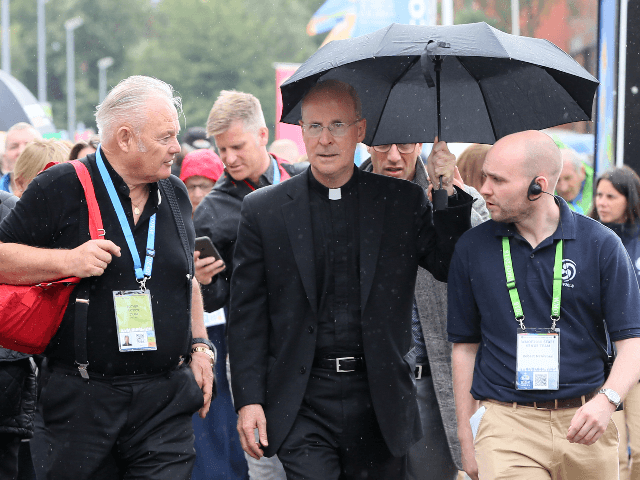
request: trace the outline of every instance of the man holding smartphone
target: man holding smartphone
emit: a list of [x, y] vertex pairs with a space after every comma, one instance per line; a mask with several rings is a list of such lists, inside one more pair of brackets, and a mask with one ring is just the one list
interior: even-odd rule
[[[225, 168], [223, 175], [195, 211], [194, 220], [197, 235], [209, 237], [222, 258], [216, 261], [215, 257], [199, 258], [203, 256], [196, 251], [196, 278], [201, 282], [206, 313], [228, 307], [233, 253], [234, 252], [242, 202], [245, 196], [260, 188], [279, 183], [305, 170], [308, 164], [290, 164], [267, 152], [269, 134], [259, 100], [251, 94], [234, 91], [222, 91], [212, 108], [207, 123], [207, 134], [213, 137]], [[229, 438], [221, 439], [213, 417], [205, 421], [208, 426], [204, 436], [196, 440], [196, 449], [206, 442], [205, 437], [210, 440], [210, 455], [218, 455], [222, 452], [231, 451], [227, 458], [217, 458], [216, 466], [226, 463], [237, 479], [246, 468], [235, 425], [236, 419], [235, 411], [229, 409], [227, 416]], [[245, 455], [249, 464], [249, 477], [264, 480], [285, 479], [284, 472], [277, 458], [257, 460]], [[221, 400], [230, 406], [230, 391], [224, 382], [226, 378], [225, 372], [217, 372], [219, 397], [216, 402], [218, 413], [223, 416]], [[209, 335], [217, 345], [219, 354], [226, 356], [225, 325], [212, 326], [208, 327]], [[219, 449], [214, 446], [223, 440], [226, 447]], [[196, 474], [199, 469], [196, 461]]]

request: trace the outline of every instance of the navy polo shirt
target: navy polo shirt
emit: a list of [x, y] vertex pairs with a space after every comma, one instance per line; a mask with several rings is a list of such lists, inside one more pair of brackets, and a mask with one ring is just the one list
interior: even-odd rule
[[[488, 221], [466, 232], [457, 243], [450, 269], [448, 283], [448, 337], [452, 343], [479, 343], [471, 392], [475, 399], [489, 398], [501, 401], [540, 401], [577, 397], [594, 391], [603, 384], [606, 338], [604, 323], [613, 341], [640, 336], [640, 292], [633, 267], [621, 241], [611, 230], [594, 220], [571, 211], [564, 200], [560, 200], [561, 220], [555, 233], [533, 249], [511, 224]], [[502, 236], [510, 237], [512, 258], [517, 286], [525, 317], [524, 323], [526, 328], [550, 328], [553, 271], [556, 242], [563, 237], [563, 281], [560, 320], [557, 325], [560, 329], [560, 391], [524, 391], [515, 389], [516, 347], [516, 331], [518, 327], [506, 285], [502, 248]], [[600, 342], [598, 346], [587, 330]]]

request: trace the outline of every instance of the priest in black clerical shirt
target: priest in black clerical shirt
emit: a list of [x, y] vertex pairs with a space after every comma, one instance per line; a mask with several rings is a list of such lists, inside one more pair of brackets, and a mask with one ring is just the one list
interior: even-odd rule
[[[470, 227], [471, 196], [452, 187], [454, 165], [448, 156], [431, 152], [429, 172], [433, 179], [441, 176], [450, 196], [448, 209], [434, 214], [422, 188], [409, 182], [356, 170], [353, 161], [356, 145], [364, 138], [366, 127], [356, 91], [346, 83], [330, 80], [316, 84], [306, 95], [302, 107], [303, 136], [311, 167], [304, 173], [274, 187], [266, 187], [244, 198], [234, 260], [228, 334], [233, 393], [239, 414], [238, 429], [244, 450], [255, 458], [278, 454], [289, 479], [331, 480], [364, 478], [373, 479], [404, 479], [406, 451], [422, 434], [418, 413], [414, 378], [415, 356], [412, 350], [411, 313], [417, 268], [422, 265], [438, 279], [446, 281], [450, 259], [458, 237]], [[259, 443], [254, 436], [254, 428], [259, 430]]]

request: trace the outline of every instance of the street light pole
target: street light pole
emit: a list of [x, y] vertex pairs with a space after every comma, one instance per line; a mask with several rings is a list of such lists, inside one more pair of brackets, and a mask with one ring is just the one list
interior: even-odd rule
[[511, 19], [512, 29], [511, 34], [520, 36], [519, 9], [519, 0], [511, 0]]
[[441, 7], [442, 5], [442, 25], [454, 25], [454, 7], [453, 0], [442, 0]]
[[40, 103], [45, 103], [47, 99], [46, 70], [46, 41], [45, 18], [45, 4], [47, 0], [37, 0], [37, 32], [38, 54], [38, 99]]
[[107, 93], [107, 82], [106, 71], [109, 67], [113, 65], [114, 61], [112, 57], [102, 57], [97, 63], [99, 71], [99, 103], [102, 103]]
[[2, 20], [2, 70], [9, 74], [11, 73], [10, 39], [10, 29], [9, 6], [10, 0], [2, 0], [1, 12]]
[[65, 22], [66, 35], [67, 77], [67, 104], [68, 134], [72, 142], [75, 141], [76, 111], [75, 99], [75, 59], [74, 36], [74, 30], [83, 24], [83, 17], [75, 17]]

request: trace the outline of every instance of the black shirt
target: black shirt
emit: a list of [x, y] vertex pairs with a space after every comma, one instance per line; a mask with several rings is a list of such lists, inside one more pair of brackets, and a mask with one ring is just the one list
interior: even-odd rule
[[[179, 363], [179, 357], [189, 351], [189, 330], [190, 318], [188, 264], [168, 201], [160, 198], [158, 183], [150, 184], [150, 195], [138, 223], [134, 226], [128, 186], [113, 169], [103, 153], [103, 158], [113, 182], [132, 230], [140, 258], [144, 262], [150, 216], [157, 212], [155, 248], [152, 276], [145, 284], [151, 295], [157, 343], [157, 351], [133, 352], [119, 352], [113, 297], [113, 290], [140, 290], [135, 277], [132, 257], [120, 225], [97, 167], [94, 154], [88, 156], [88, 164], [106, 233], [105, 239], [112, 241], [121, 248], [121, 257], [113, 257], [103, 275], [92, 279], [87, 325], [89, 371], [114, 375], [150, 374], [166, 371]], [[47, 170], [36, 177], [14, 209], [0, 226], [0, 241], [7, 243], [20, 243], [44, 248], [65, 249], [75, 248], [80, 242], [79, 217], [88, 215], [83, 189], [71, 164], [60, 164]], [[70, 366], [74, 365], [74, 293], [58, 331], [45, 353], [50, 359]], [[191, 207], [186, 188], [175, 176], [171, 178], [186, 228], [192, 255], [194, 246], [195, 233], [191, 219]], [[88, 231], [82, 242], [89, 240]]]
[[360, 306], [359, 244], [358, 203], [358, 180], [359, 170], [354, 167], [354, 173], [350, 180], [340, 188], [340, 199], [335, 200], [329, 199], [329, 189], [317, 181], [311, 173], [309, 177], [309, 194], [314, 244], [314, 250], [319, 303], [318, 332], [316, 347], [316, 357], [347, 355], [363, 355], [362, 330]]

